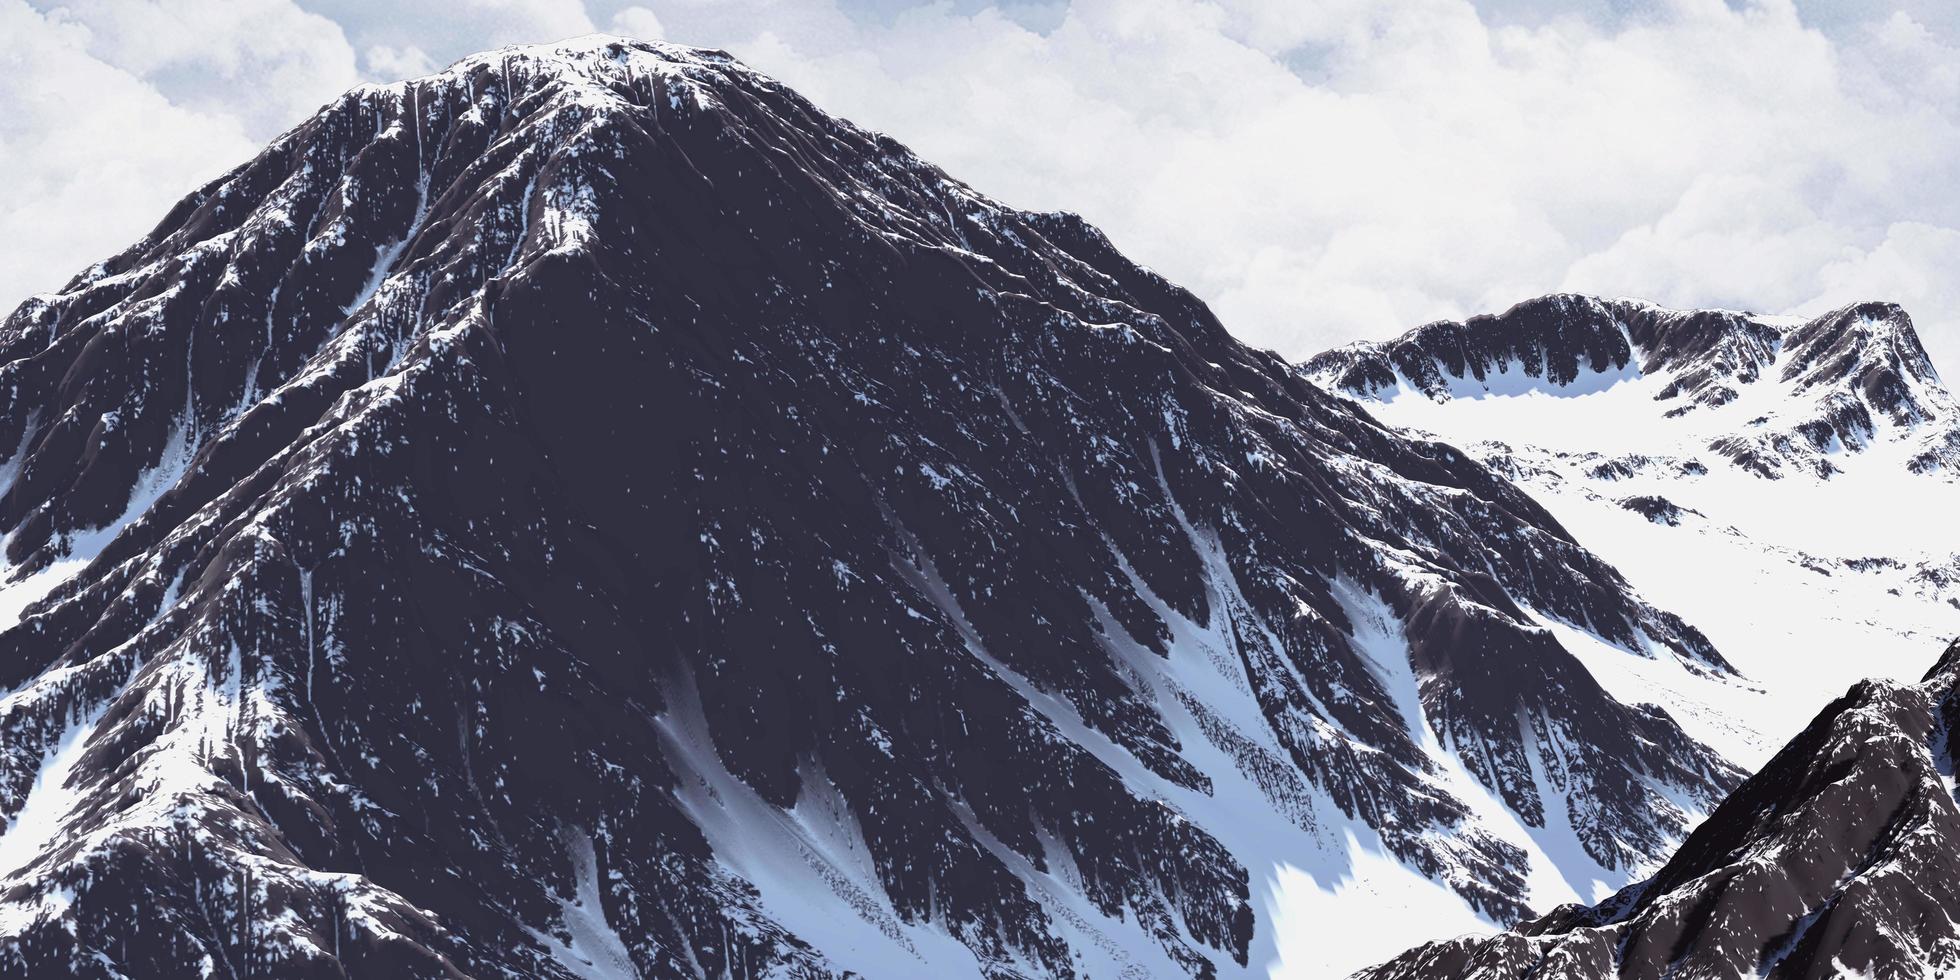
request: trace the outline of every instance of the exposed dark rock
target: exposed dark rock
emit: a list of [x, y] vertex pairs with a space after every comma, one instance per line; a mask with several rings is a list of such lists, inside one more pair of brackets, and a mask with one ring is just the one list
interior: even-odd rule
[[1669, 526], [1678, 526], [1684, 514], [1700, 512], [1681, 507], [1664, 497], [1656, 495], [1636, 495], [1620, 499], [1620, 506], [1641, 515], [1654, 523]]
[[1464, 322], [1438, 321], [1423, 325], [1387, 343], [1363, 342], [1329, 351], [1304, 362], [1304, 370], [1334, 388], [1369, 396], [1405, 383], [1427, 397], [1444, 400], [1457, 388], [1524, 383], [1527, 378], [1555, 387], [1568, 386], [1587, 376], [1624, 370], [1637, 356], [1630, 337], [1616, 317], [1616, 311], [1598, 299], [1573, 295], [1554, 295], [1519, 304], [1500, 314], [1476, 316]]

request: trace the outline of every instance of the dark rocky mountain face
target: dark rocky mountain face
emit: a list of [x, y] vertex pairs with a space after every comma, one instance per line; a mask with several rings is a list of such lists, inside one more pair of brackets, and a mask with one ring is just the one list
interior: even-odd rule
[[1668, 381], [1652, 394], [1670, 420], [1731, 404], [1760, 378], [1774, 377], [1779, 397], [1755, 415], [1708, 440], [1706, 448], [1734, 465], [1767, 479], [1803, 471], [1827, 477], [1839, 471], [1834, 454], [1860, 452], [1876, 441], [1899, 439], [1913, 443], [1908, 467], [1915, 472], [1960, 473], [1960, 409], [1942, 385], [1905, 311], [1893, 303], [1860, 303], [1800, 322], [1727, 311], [1675, 311], [1635, 301], [1557, 294], [1527, 301], [1499, 314], [1425, 324], [1391, 341], [1358, 343], [1323, 353], [1306, 362], [1303, 369], [1326, 386], [1364, 398], [1381, 398], [1406, 389], [1439, 402], [1456, 396], [1546, 390], [1584, 392], [1642, 376], [1664, 375]]
[[1955, 643], [1920, 685], [1864, 682], [1827, 707], [1812, 724], [1717, 808], [1657, 874], [1594, 907], [1567, 906], [1504, 934], [1428, 944], [1360, 975], [1367, 978], [1573, 978], [1707, 976], [1916, 978], [1949, 975], [1960, 966], [1960, 930], [1950, 912], [1960, 905], [1960, 809], [1956, 809], [1952, 762], [1954, 721], [1960, 717], [1960, 643]]
[[[1, 507], [12, 605], [44, 592], [0, 638], [0, 963], [9, 974], [171, 977], [823, 975], [943, 969], [1003, 977], [1254, 970], [1274, 924], [1254, 892], [1278, 854], [1335, 847], [1344, 821], [1500, 921], [1525, 916], [1526, 856], [1442, 779], [1448, 760], [1528, 827], [1568, 826], [1590, 862], [1626, 870], [1659, 856], [1739, 774], [1656, 709], [1614, 701], [1532, 613], [1717, 676], [1727, 664], [1694, 628], [1643, 601], [1525, 494], [1453, 449], [1387, 430], [1277, 359], [1236, 343], [1196, 299], [1126, 260], [1076, 216], [1011, 211], [714, 51], [591, 39], [479, 56], [418, 82], [356, 90], [182, 203], [142, 242], [17, 310], [0, 330], [0, 446], [13, 447]], [[1386, 610], [1401, 663], [1379, 663], [1358, 640], [1357, 608]], [[1249, 834], [1218, 814], [1239, 786], [1285, 833]], [[1413, 676], [1420, 704], [1399, 705], [1390, 678]]]

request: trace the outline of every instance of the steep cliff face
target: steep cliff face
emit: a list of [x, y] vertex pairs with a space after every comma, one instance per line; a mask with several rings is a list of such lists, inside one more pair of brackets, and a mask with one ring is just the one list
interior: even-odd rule
[[1271, 355], [1239, 346], [1192, 296], [1129, 262], [1078, 217], [1009, 210], [717, 52], [596, 38], [472, 57], [431, 78], [354, 91], [177, 207], [144, 241], [17, 310], [0, 330], [8, 630], [0, 634], [0, 961], [7, 969], [105, 977], [868, 975], [1108, 976], [1264, 972], [1276, 929], [1270, 870], [1294, 862], [1347, 873], [1356, 834], [1500, 922], [1529, 914], [1544, 877], [1620, 882], [1659, 856], [1740, 774], [1658, 709], [1614, 699], [1544, 621], [1578, 625], [1617, 656], [1719, 681], [1730, 668], [1699, 631], [1645, 601], [1526, 495], [1456, 450], [1386, 429]]
[[1365, 978], [1573, 978], [1707, 976], [1916, 978], [1948, 975], [1960, 965], [1960, 931], [1949, 911], [1960, 906], [1960, 821], [1952, 773], [1952, 724], [1960, 714], [1960, 643], [1954, 644], [1919, 685], [1864, 682], [1827, 707], [1808, 728], [1718, 808], [1655, 876], [1594, 907], [1568, 906], [1503, 934], [1426, 945], [1362, 974]]

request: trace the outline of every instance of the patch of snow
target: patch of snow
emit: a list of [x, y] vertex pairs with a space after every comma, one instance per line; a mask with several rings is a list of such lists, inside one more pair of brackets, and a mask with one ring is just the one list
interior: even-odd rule
[[547, 932], [530, 930], [532, 936], [545, 946], [568, 972], [582, 980], [640, 980], [640, 975], [623, 941], [606, 918], [598, 877], [596, 853], [590, 836], [582, 831], [567, 828], [563, 835], [574, 870], [575, 896], [560, 899], [561, 921], [569, 941]]
[[65, 559], [55, 562], [33, 574], [0, 586], [0, 631], [18, 624], [28, 606], [45, 597], [88, 564], [89, 557]]
[[[1336, 582], [1335, 594], [1354, 627], [1351, 640], [1394, 700], [1412, 734], [1440, 773], [1449, 794], [1469, 805], [1480, 826], [1526, 853], [1527, 903], [1541, 910], [1571, 901], [1589, 901], [1595, 895], [1624, 885], [1627, 872], [1604, 869], [1586, 853], [1563, 820], [1563, 794], [1542, 782], [1538, 787], [1547, 815], [1547, 827], [1530, 827], [1465, 767], [1459, 756], [1439, 742], [1423, 711], [1408, 644], [1390, 607], [1378, 596], [1348, 582]], [[1537, 770], [1537, 753], [1534, 746], [1527, 753]]]
[[107, 706], [84, 718], [73, 720], [53, 750], [46, 757], [21, 807], [0, 835], [0, 881], [12, 880], [26, 870], [60, 839], [66, 818], [81, 796], [70, 780]]
[[[1244, 601], [1220, 545], [1186, 524], [1205, 566], [1213, 623], [1204, 626], [1181, 616], [1131, 572], [1131, 583], [1173, 633], [1168, 658], [1142, 648], [1105, 615], [1104, 634], [1146, 687], [1156, 693], [1157, 707], [1178, 741], [1181, 756], [1214, 781], [1209, 796], [1150, 776], [1146, 788], [1219, 840], [1250, 871], [1254, 888], [1255, 928], [1246, 976], [1315, 980], [1346, 976], [1422, 942], [1497, 929], [1445, 885], [1409, 869], [1388, 852], [1373, 829], [1341, 812], [1327, 794], [1305, 780], [1277, 741], [1248, 681], [1225, 610]], [[1458, 765], [1448, 776], [1451, 790], [1473, 806], [1472, 823], [1533, 853], [1532, 895], [1570, 901], [1575, 896], [1509, 812]], [[1386, 673], [1406, 717], [1414, 721], [1434, 753], [1446, 756], [1422, 723], [1405, 641], [1380, 626], [1358, 628], [1356, 641]], [[1343, 597], [1361, 614], [1373, 596], [1342, 586]]]
[[28, 606], [47, 596], [94, 560], [126, 526], [142, 516], [186, 471], [195, 449], [183, 427], [179, 426], [169, 439], [158, 463], [139, 476], [121, 515], [97, 528], [69, 533], [65, 538], [64, 556], [24, 578], [6, 581], [11, 569], [0, 566], [0, 631], [18, 624]]
[[1269, 974], [1272, 979], [1345, 977], [1358, 969], [1384, 962], [1418, 942], [1492, 933], [1493, 926], [1456, 895], [1403, 864], [1353, 827], [1345, 828], [1345, 849], [1351, 863], [1347, 877], [1329, 882], [1289, 863], [1276, 866], [1266, 880], [1268, 911], [1274, 922], [1277, 950]]
[[679, 780], [676, 798], [709, 842], [719, 863], [758, 889], [762, 909], [796, 936], [823, 938], [822, 954], [838, 967], [870, 977], [967, 976], [977, 973], [974, 954], [952, 937], [934, 926], [906, 922], [895, 913], [869, 862], [865, 844], [827, 796], [820, 777], [805, 780], [807, 796], [788, 812], [769, 803], [720, 763], [699, 705], [687, 694], [672, 694], [667, 711], [656, 719], [668, 759]]

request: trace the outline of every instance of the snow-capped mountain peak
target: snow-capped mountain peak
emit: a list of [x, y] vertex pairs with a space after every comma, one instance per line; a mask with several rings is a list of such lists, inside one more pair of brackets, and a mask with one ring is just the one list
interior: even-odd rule
[[727, 975], [1216, 976], [1357, 966], [1420, 935], [1317, 941], [1360, 890], [1394, 889], [1430, 912], [1407, 929], [1499, 922], [1619, 887], [1661, 856], [1741, 773], [1649, 699], [1615, 697], [1596, 673], [1623, 666], [1733, 684], [1725, 655], [1688, 621], [1649, 601], [1515, 485], [1451, 447], [1391, 430], [1230, 336], [1198, 299], [1129, 261], [1078, 216], [1009, 209], [719, 53], [599, 38], [473, 56], [430, 78], [355, 90], [175, 208], [146, 240], [16, 311], [0, 328], [0, 528], [8, 533], [0, 675], [1, 965], [30, 973], [614, 976]]

